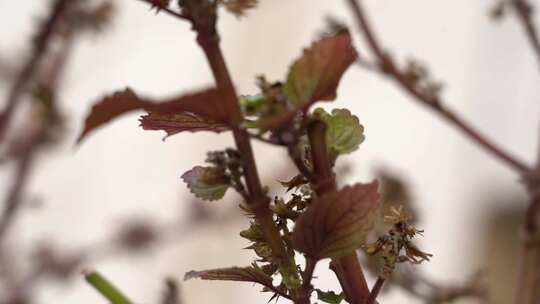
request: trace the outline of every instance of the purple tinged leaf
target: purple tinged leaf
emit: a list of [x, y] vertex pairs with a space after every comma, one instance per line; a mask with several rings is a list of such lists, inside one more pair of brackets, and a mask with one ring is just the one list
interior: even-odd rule
[[302, 56], [295, 61], [290, 68], [283, 90], [288, 99], [295, 108], [289, 111], [285, 111], [270, 117], [268, 117], [259, 122], [259, 127], [264, 130], [275, 129], [280, 127], [294, 119], [301, 112], [307, 112], [312, 104], [318, 101], [331, 101], [335, 99], [337, 95], [337, 88], [342, 77], [346, 70], [353, 64], [357, 57], [357, 53], [353, 46], [351, 37], [349, 31], [343, 31], [333, 36], [327, 36], [313, 43], [310, 48], [304, 50]]
[[140, 126], [145, 130], [161, 130], [166, 132], [168, 137], [184, 131], [194, 132], [203, 131], [209, 131], [218, 133], [230, 130], [230, 128], [226, 125], [204, 117], [188, 112], [164, 114], [157, 112], [151, 112], [151, 113], [141, 116], [139, 120], [140, 122]]
[[364, 244], [368, 232], [372, 229], [379, 202], [378, 184], [376, 181], [369, 184], [356, 184], [352, 186], [347, 186], [340, 190], [327, 193], [312, 202], [305, 213], [300, 216], [296, 222], [292, 236], [293, 247], [307, 256], [314, 259], [333, 258], [340, 257], [350, 253]]
[[272, 286], [272, 278], [263, 272], [260, 268], [251, 266], [249, 267], [238, 267], [224, 268], [201, 271], [191, 271], [186, 273], [183, 280], [187, 280], [197, 278], [204, 280], [238, 281], [258, 283], [265, 286]]
[[347, 30], [334, 36], [325, 37], [313, 43], [310, 48], [304, 50], [303, 55], [293, 63], [288, 74], [286, 82], [284, 86], [284, 91], [291, 102], [298, 107], [318, 101], [330, 101], [335, 99], [337, 87], [342, 76], [347, 69], [357, 59], [357, 54], [352, 44], [351, 36]]
[[222, 93], [216, 88], [207, 89], [193, 93], [158, 101], [141, 98], [128, 88], [124, 90], [105, 97], [94, 105], [86, 119], [84, 128], [78, 139], [78, 144], [92, 131], [97, 128], [126, 113], [136, 110], [144, 110], [151, 112], [165, 114], [176, 114], [188, 112], [216, 122], [227, 123], [229, 120], [220, 103]]

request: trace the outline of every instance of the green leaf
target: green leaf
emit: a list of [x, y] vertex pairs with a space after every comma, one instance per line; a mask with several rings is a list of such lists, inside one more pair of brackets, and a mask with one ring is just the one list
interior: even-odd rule
[[221, 104], [221, 91], [216, 88], [208, 89], [163, 100], [154, 100], [142, 98], [128, 88], [123, 91], [116, 92], [112, 95], [106, 96], [98, 102], [94, 104], [90, 112], [85, 121], [84, 127], [78, 139], [79, 143], [93, 130], [104, 125], [122, 115], [137, 110], [145, 110], [149, 112], [156, 112], [164, 114], [175, 114], [188, 112], [216, 122], [227, 123], [229, 122], [228, 114], [223, 111]]
[[99, 273], [94, 271], [89, 272], [85, 273], [85, 278], [87, 282], [91, 285], [102, 295], [113, 304], [131, 304], [132, 302], [118, 289], [109, 281]]
[[294, 249], [303, 253], [310, 258], [317, 260], [325, 258], [337, 258], [348, 254], [363, 245], [368, 234], [372, 228], [379, 202], [378, 184], [376, 181], [369, 184], [356, 184], [352, 186], [347, 186], [340, 190], [326, 193], [312, 202], [304, 213], [297, 220], [292, 235], [292, 241]]
[[338, 304], [343, 300], [345, 299], [345, 296], [343, 292], [339, 294], [334, 293], [336, 292], [330, 291], [325, 292], [319, 289], [316, 289], [317, 295], [318, 300], [331, 304]]
[[250, 223], [250, 228], [243, 230], [240, 232], [240, 236], [244, 238], [253, 242], [264, 241], [264, 236], [261, 230], [260, 226], [259, 226], [254, 222]]
[[292, 109], [280, 112], [268, 117], [266, 117], [259, 122], [259, 127], [263, 130], [272, 130], [277, 129], [290, 122], [302, 112], [306, 112], [312, 104], [318, 101], [331, 101], [335, 99], [337, 95], [337, 88], [342, 77], [345, 72], [357, 58], [357, 53], [353, 46], [350, 34], [347, 30], [336, 32], [334, 35], [326, 36], [312, 44], [310, 48], [304, 50], [303, 55], [294, 62], [289, 70], [286, 81], [282, 88], [284, 93], [288, 100], [292, 105]]
[[303, 107], [317, 101], [330, 101], [335, 99], [337, 87], [342, 76], [347, 69], [357, 59], [357, 54], [352, 44], [351, 36], [348, 31], [344, 31], [332, 36], [327, 36], [313, 43], [311, 47], [305, 50], [302, 56], [294, 62], [289, 71], [286, 82], [284, 85], [284, 91], [290, 101], [297, 107]]
[[260, 94], [256, 95], [243, 95], [239, 97], [239, 102], [243, 110], [245, 115], [254, 115], [263, 107], [266, 102], [264, 95]]
[[140, 126], [145, 130], [161, 130], [166, 132], [168, 137], [184, 131], [194, 132], [203, 131], [209, 131], [218, 133], [230, 130], [230, 128], [226, 125], [215, 121], [189, 112], [177, 113], [167, 113], [151, 112], [151, 113], [141, 116], [139, 120], [140, 122]]
[[197, 197], [205, 200], [212, 201], [220, 199], [224, 196], [229, 186], [229, 179], [225, 176], [223, 171], [213, 167], [207, 167], [197, 166], [182, 175], [182, 178], [192, 193]]
[[365, 138], [363, 133], [364, 129], [362, 125], [361, 125], [357, 116], [351, 114], [350, 110], [344, 109], [332, 109], [331, 115], [321, 108], [319, 108], [314, 111], [314, 115], [318, 117], [325, 122], [327, 126], [326, 135], [326, 141], [330, 151], [336, 155], [350, 153], [358, 149], [359, 145], [363, 142]]

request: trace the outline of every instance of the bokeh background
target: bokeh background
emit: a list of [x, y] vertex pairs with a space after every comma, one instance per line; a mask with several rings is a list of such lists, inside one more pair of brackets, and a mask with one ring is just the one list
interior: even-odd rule
[[[197, 47], [189, 25], [168, 16], [151, 12], [147, 5], [135, 0], [116, 0], [114, 19], [102, 34], [81, 36], [75, 45], [64, 74], [59, 97], [67, 125], [65, 137], [59, 146], [40, 154], [24, 193], [25, 203], [1, 248], [22, 273], [31, 267], [36, 244], [47, 244], [64, 252], [84, 252], [85, 248], [101, 248], [104, 253], [85, 260], [66, 282], [41, 278], [33, 294], [35, 303], [106, 303], [86, 284], [79, 271], [86, 268], [99, 269], [139, 303], [157, 303], [167, 276], [181, 280], [185, 271], [248, 264], [253, 256], [237, 233], [248, 226], [248, 220], [237, 215], [240, 197], [230, 191], [222, 202], [196, 202], [179, 178], [182, 172], [204, 162], [206, 151], [222, 149], [233, 144], [231, 136], [206, 133], [176, 135], [162, 142], [164, 133], [143, 131], [138, 125], [138, 114], [123, 116], [76, 147], [75, 140], [90, 106], [104, 94], [129, 86], [148, 96], [166, 96], [213, 83], [211, 75], [201, 51]], [[388, 80], [356, 65], [347, 72], [339, 88], [337, 101], [323, 108], [349, 107], [365, 127], [366, 140], [356, 153], [339, 160], [352, 170], [342, 182], [371, 181], [382, 168], [405, 180], [418, 209], [419, 227], [425, 230], [420, 246], [435, 255], [431, 262], [415, 267], [437, 282], [462, 282], [490, 264], [487, 278], [504, 277], [503, 285], [497, 285], [495, 298], [504, 303], [513, 287], [513, 252], [519, 236], [515, 217], [521, 214], [527, 201], [517, 175], [409, 98]], [[365, 0], [378, 35], [399, 59], [418, 58], [427, 65], [436, 79], [444, 83], [443, 95], [448, 104], [496, 142], [531, 164], [535, 158], [538, 141], [540, 81], [537, 65], [519, 24], [512, 16], [496, 23], [488, 17], [493, 1], [443, 0]], [[219, 22], [225, 56], [240, 94], [256, 93], [255, 76], [265, 74], [270, 81], [283, 79], [292, 60], [325, 28], [325, 18], [331, 16], [352, 25], [352, 19], [343, 1], [313, 0], [260, 0], [260, 5], [241, 19], [224, 13]], [[18, 70], [30, 51], [29, 42], [36, 28], [37, 17], [45, 15], [51, 1], [39, 0], [4, 1], [0, 1], [0, 60], [5, 71]], [[269, 297], [250, 284], [194, 281], [180, 282], [184, 303], [264, 303]], [[148, 248], [116, 253], [111, 236], [134, 219], [152, 223], [167, 235]], [[292, 177], [293, 168], [284, 151], [255, 142], [256, 159], [265, 184], [282, 194], [277, 181]], [[380, 303], [421, 303], [398, 288], [393, 288], [380, 299]], [[319, 287], [339, 289], [333, 274], [321, 263], [316, 270]], [[8, 164], [0, 167], [0, 192], [6, 193], [12, 181], [14, 168]], [[4, 81], [0, 82], [0, 96], [5, 97], [10, 84], [9, 73], [3, 73]], [[358, 32], [352, 29], [361, 56], [369, 56]], [[5, 287], [0, 289], [4, 295], [10, 293]]]

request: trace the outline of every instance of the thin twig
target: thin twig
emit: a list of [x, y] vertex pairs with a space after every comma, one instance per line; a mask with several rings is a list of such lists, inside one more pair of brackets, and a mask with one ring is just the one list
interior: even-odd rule
[[473, 141], [497, 158], [521, 174], [529, 172], [531, 168], [496, 145], [481, 134], [467, 122], [462, 118], [447, 108], [439, 101], [438, 97], [431, 94], [427, 94], [417, 88], [413, 82], [397, 67], [393, 61], [383, 50], [371, 28], [370, 24], [359, 1], [355, 0], [347, 0], [353, 14], [358, 24], [359, 29], [363, 32], [365, 38], [371, 50], [377, 58], [382, 71], [389, 75], [407, 92], [415, 98], [415, 100], [426, 106], [440, 115], [446, 120], [452, 124]]
[[535, 25], [532, 17], [533, 15], [533, 9], [531, 4], [526, 0], [511, 0], [511, 4], [515, 10], [519, 20], [524, 28], [525, 32], [536, 57], [540, 68], [540, 39], [538, 35], [538, 31]]
[[[46, 133], [46, 128], [50, 126], [49, 118], [45, 118], [41, 123], [32, 130], [23, 144], [17, 149], [21, 149], [20, 154], [16, 160], [17, 163], [14, 182], [4, 202], [4, 210], [0, 218], [0, 246], [9, 228], [13, 224], [13, 220], [21, 206], [21, 196], [30, 175], [29, 173], [32, 169], [33, 164], [33, 160], [38, 152], [40, 143]], [[35, 77], [39, 77], [39, 84], [45, 87], [51, 94], [52, 102], [54, 103], [55, 92], [56, 92], [73, 44], [73, 32], [70, 28], [63, 36], [62, 44], [57, 53], [56, 52], [49, 62], [45, 62], [41, 65], [39, 70], [35, 70]]]
[[366, 304], [374, 304], [376, 300], [376, 299], [383, 287], [385, 280], [384, 278], [379, 276], [377, 279], [375, 284], [371, 291], [368, 299], [366, 302]]
[[480, 280], [480, 275], [475, 275], [469, 280], [463, 283], [453, 284], [440, 284], [427, 278], [418, 271], [402, 270], [394, 271], [392, 275], [392, 283], [401, 287], [406, 292], [413, 296], [423, 300], [427, 303], [444, 303], [464, 298], [475, 298], [487, 301], [487, 292], [485, 286]]
[[300, 153], [295, 145], [287, 145], [288, 154], [301, 174], [305, 177], [311, 181], [313, 181], [314, 177], [313, 173], [312, 172], [306, 165]]
[[300, 288], [299, 295], [300, 295], [297, 303], [304, 304], [310, 304], [310, 296], [313, 289], [311, 282], [312, 281], [315, 268], [317, 261], [313, 259], [306, 257], [306, 265], [304, 270], [302, 274], [302, 284]]
[[[526, 212], [522, 238], [518, 256], [517, 266], [518, 274], [516, 282], [515, 299], [515, 304], [522, 304], [535, 303], [540, 295], [537, 290], [539, 287], [537, 282], [538, 270], [538, 256], [540, 249], [540, 244], [531, 243], [531, 239], [538, 233], [538, 216], [540, 213], [540, 147], [537, 153], [537, 162], [534, 171], [530, 173], [527, 177], [526, 183], [529, 189], [530, 202]], [[538, 31], [534, 23], [533, 16], [533, 8], [530, 2], [526, 0], [511, 0], [510, 4], [514, 9], [518, 18], [523, 28], [540, 67], [540, 39], [538, 35]]]
[[0, 115], [0, 142], [2, 142], [13, 113], [28, 83], [32, 78], [38, 69], [42, 59], [45, 55], [48, 49], [49, 43], [55, 32], [55, 28], [64, 13], [67, 9], [70, 3], [75, 1], [65, 0], [57, 0], [51, 9], [50, 15], [37, 36], [32, 54], [11, 88], [8, 95], [5, 108]]
[[540, 213], [540, 193], [539, 189], [531, 189], [530, 192], [531, 199], [525, 215], [525, 222], [523, 226], [521, 242], [518, 254], [517, 265], [517, 276], [515, 290], [515, 295], [514, 299], [516, 304], [525, 304], [536, 303], [537, 299], [540, 295], [538, 289], [539, 264], [540, 262], [539, 257], [540, 245], [538, 241], [535, 237], [538, 233], [538, 216]]
[[32, 149], [28, 149], [17, 161], [15, 180], [3, 204], [4, 208], [3, 212], [0, 218], [0, 245], [1, 245], [11, 224], [21, 206], [21, 196], [27, 181], [34, 156], [34, 152]]

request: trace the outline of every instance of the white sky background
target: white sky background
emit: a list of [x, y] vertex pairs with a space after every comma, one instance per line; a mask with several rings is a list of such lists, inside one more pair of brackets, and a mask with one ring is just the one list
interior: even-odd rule
[[[29, 193], [43, 198], [46, 204], [42, 210], [26, 209], [18, 220], [12, 241], [23, 253], [36, 239], [47, 238], [71, 249], [100, 239], [120, 225], [122, 219], [134, 215], [149, 216], [163, 220], [174, 220], [191, 197], [178, 177], [186, 170], [203, 162], [205, 151], [232, 146], [230, 135], [181, 134], [162, 142], [162, 132], [144, 132], [138, 127], [137, 114], [129, 115], [96, 132], [75, 150], [72, 145], [92, 102], [104, 94], [128, 86], [150, 96], [163, 96], [211, 84], [212, 78], [201, 51], [197, 47], [188, 25], [163, 14], [155, 16], [146, 5], [134, 0], [117, 0], [118, 15], [107, 34], [97, 37], [85, 37], [77, 46], [65, 77], [61, 98], [70, 116], [70, 136], [64, 148], [44, 158], [31, 182]], [[444, 122], [413, 102], [388, 81], [354, 66], [343, 78], [337, 102], [324, 107], [349, 107], [365, 126], [367, 138], [357, 153], [346, 158], [357, 167], [349, 181], [370, 181], [376, 168], [384, 166], [406, 177], [419, 204], [425, 236], [420, 244], [435, 255], [433, 261], [419, 268], [439, 280], [462, 280], [481, 266], [474, 261], [478, 216], [492, 206], [478, 204], [479, 199], [494, 189], [520, 193], [518, 177], [502, 164], [490, 157]], [[436, 78], [445, 82], [444, 100], [482, 131], [529, 163], [533, 161], [537, 145], [540, 89], [538, 67], [521, 29], [513, 17], [499, 23], [492, 23], [486, 15], [492, 1], [453, 0], [372, 0], [366, 2], [374, 26], [382, 41], [401, 59], [413, 56], [426, 62]], [[226, 14], [219, 22], [225, 54], [239, 93], [255, 93], [254, 76], [263, 73], [271, 80], [283, 79], [290, 63], [324, 26], [324, 17], [331, 15], [352, 23], [343, 1], [315, 0], [261, 0], [261, 5], [240, 21]], [[247, 245], [237, 234], [240, 229], [247, 226], [247, 221], [239, 220], [229, 225], [204, 229], [150, 255], [112, 259], [88, 266], [102, 271], [139, 303], [156, 303], [165, 276], [181, 277], [188, 270], [249, 264], [250, 254], [239, 249]], [[0, 55], [18, 60], [24, 57], [28, 38], [33, 32], [33, 17], [42, 15], [47, 2], [42, 0], [1, 0]], [[249, 284], [190, 281], [182, 285], [185, 303], [264, 303], [268, 296]], [[71, 286], [57, 285], [43, 289], [38, 296], [42, 303], [106, 303], [77, 277]], [[279, 164], [285, 155], [283, 151], [256, 143], [257, 164], [265, 182], [274, 186], [286, 164]], [[315, 283], [330, 288], [338, 284], [322, 262]], [[401, 292], [393, 292], [381, 303], [400, 303]], [[367, 51], [356, 31], [354, 37], [362, 55]], [[6, 94], [5, 86], [1, 86], [2, 97]], [[230, 193], [231, 201], [239, 198]]]

